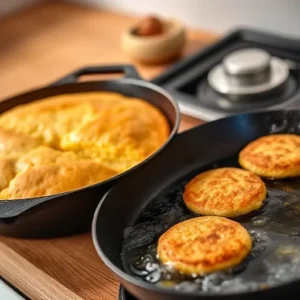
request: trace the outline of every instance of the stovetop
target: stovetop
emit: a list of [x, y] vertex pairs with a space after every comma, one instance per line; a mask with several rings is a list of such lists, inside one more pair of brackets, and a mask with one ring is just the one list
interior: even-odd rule
[[118, 300], [138, 300], [138, 299], [129, 294], [124, 288], [123, 286], [120, 286], [119, 291]]
[[[152, 82], [159, 85], [169, 92], [177, 101], [181, 109], [182, 113], [208, 121], [239, 113], [245, 113], [259, 111], [282, 109], [291, 109], [300, 108], [300, 40], [293, 39], [268, 33], [245, 29], [239, 29], [230, 33], [214, 44], [187, 58], [179, 62], [174, 65], [161, 75], [153, 79]], [[276, 91], [268, 94], [268, 97], [264, 94], [241, 101], [234, 101], [225, 95], [221, 95], [210, 86], [207, 79], [209, 73], [212, 69], [223, 61], [226, 56], [234, 51], [248, 48], [257, 48], [267, 51], [272, 57], [276, 57], [289, 63], [290, 69], [289, 77], [280, 93]]]
[[[216, 43], [185, 59], [179, 62], [174, 65], [161, 75], [153, 79], [152, 82], [159, 85], [169, 92], [178, 102], [182, 113], [208, 121], [224, 117], [238, 113], [282, 109], [291, 109], [300, 108], [300, 40], [297, 40], [268, 33], [245, 29], [239, 29], [230, 33]], [[208, 79], [208, 75], [211, 70], [223, 61], [227, 55], [241, 49], [250, 49], [256, 48], [267, 51], [270, 55], [286, 61], [290, 66], [290, 75], [280, 93], [277, 89], [268, 94], [264, 94], [244, 100], [234, 101], [228, 97], [221, 95], [209, 85]], [[138, 300], [126, 291], [123, 286], [120, 286], [118, 299], [121, 300]]]

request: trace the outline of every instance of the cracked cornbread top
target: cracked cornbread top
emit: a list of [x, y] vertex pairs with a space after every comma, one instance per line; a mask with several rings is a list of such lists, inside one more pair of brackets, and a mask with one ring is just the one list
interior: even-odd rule
[[92, 92], [88, 93], [68, 94], [51, 97], [16, 107], [0, 115], [0, 199], [22, 199], [50, 195], [77, 189], [100, 182], [125, 171], [136, 165], [157, 150], [168, 138], [170, 131], [168, 122], [164, 115], [155, 107], [143, 100], [135, 98], [130, 98], [117, 93], [107, 92]]

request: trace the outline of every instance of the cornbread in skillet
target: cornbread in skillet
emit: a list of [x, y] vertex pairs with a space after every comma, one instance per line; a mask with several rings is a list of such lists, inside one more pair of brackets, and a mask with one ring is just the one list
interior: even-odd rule
[[145, 159], [159, 148], [168, 138], [170, 131], [168, 122], [164, 115], [155, 107], [141, 99], [127, 97], [117, 93], [105, 92], [95, 92], [91, 93], [85, 93], [61, 95], [40, 100], [27, 104], [18, 106], [0, 115], [0, 167], [2, 171], [0, 177], [0, 199], [17, 199], [45, 196], [77, 189], [103, 181], [129, 169]]
[[102, 110], [94, 119], [78, 127], [73, 131], [63, 137], [61, 144], [62, 149], [76, 149], [82, 156], [96, 159], [103, 164], [108, 165], [120, 172], [124, 171], [134, 165], [135, 161], [139, 161], [148, 156], [163, 144], [169, 134], [169, 126], [164, 117], [158, 110], [149, 104], [138, 100], [132, 99], [131, 101], [127, 101], [113, 107]]
[[96, 93], [90, 93], [70, 94], [51, 97], [33, 102], [28, 104], [18, 106], [2, 114], [0, 118], [0, 127], [6, 129], [11, 130], [17, 133], [22, 133], [32, 138], [37, 138], [43, 141], [43, 144], [52, 146], [56, 148], [59, 147], [60, 140], [64, 135], [68, 133], [89, 121], [94, 119], [98, 112], [107, 107], [112, 107], [128, 99], [120, 94], [101, 92]]
[[237, 265], [243, 261], [252, 249], [252, 240], [250, 234], [243, 226], [236, 222], [223, 217], [211, 216], [204, 216], [190, 219], [177, 224], [172, 227], [168, 230], [159, 238], [157, 250], [159, 258], [161, 262], [172, 266], [181, 273], [189, 275], [193, 274], [202, 275], [217, 271], [226, 269]]
[[15, 131], [5, 129], [0, 127], [0, 156], [3, 156], [7, 158], [17, 159], [29, 151], [38, 147], [42, 145], [42, 141], [39, 139], [33, 138], [27, 135], [21, 133], [13, 132]]
[[0, 188], [1, 190], [8, 186], [9, 182], [14, 178], [15, 174], [15, 172], [14, 161], [10, 159], [6, 158], [0, 158], [0, 168], [1, 172], [0, 181]]
[[30, 151], [26, 154], [21, 157], [16, 162], [16, 171], [25, 171], [35, 166], [39, 166], [52, 164], [61, 165], [68, 162], [68, 163], [75, 162], [79, 160], [78, 156], [72, 151], [66, 151], [64, 152], [53, 149], [46, 146], [40, 146]]
[[293, 134], [275, 134], [273, 135], [264, 136], [253, 141], [246, 145], [239, 154], [239, 162], [242, 167], [253, 172], [262, 177], [278, 179], [280, 178], [295, 177], [300, 176], [300, 136]]
[[38, 167], [32, 167], [23, 172], [18, 173], [10, 182], [8, 188], [1, 191], [1, 198], [6, 199], [17, 199], [37, 197], [43, 195], [50, 195], [80, 188], [91, 185], [114, 176], [118, 173], [93, 161], [79, 160], [75, 162], [67, 162], [63, 164], [54, 164], [42, 165]]
[[246, 214], [252, 211], [259, 209], [266, 197], [267, 191], [264, 183], [260, 178], [260, 177], [246, 170], [228, 167], [224, 168], [213, 169], [202, 173], [193, 178], [185, 187], [183, 195], [184, 202], [187, 207], [188, 208], [198, 214], [205, 215], [211, 215], [227, 217], [233, 217]]

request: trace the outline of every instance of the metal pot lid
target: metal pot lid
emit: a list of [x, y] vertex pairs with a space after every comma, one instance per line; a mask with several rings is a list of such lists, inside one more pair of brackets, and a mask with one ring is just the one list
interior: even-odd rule
[[208, 75], [208, 82], [211, 87], [218, 92], [223, 94], [242, 95], [252, 95], [267, 92], [283, 84], [287, 79], [289, 75], [289, 69], [287, 63], [281, 59], [276, 57], [271, 57], [268, 52], [261, 49], [252, 48], [254, 49], [244, 49], [236, 51], [226, 56], [221, 63], [212, 68]]

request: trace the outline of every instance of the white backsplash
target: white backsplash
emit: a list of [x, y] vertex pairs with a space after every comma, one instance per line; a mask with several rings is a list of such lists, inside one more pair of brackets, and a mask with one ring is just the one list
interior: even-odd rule
[[300, 38], [300, 0], [294, 0], [222, 0], [69, 0], [71, 1], [94, 6], [102, 7], [113, 10], [129, 12], [135, 14], [146, 14], [151, 12], [178, 17], [188, 25], [213, 31], [223, 33], [237, 26], [249, 26], [284, 34], [292, 35]]

